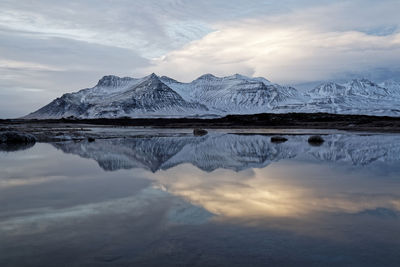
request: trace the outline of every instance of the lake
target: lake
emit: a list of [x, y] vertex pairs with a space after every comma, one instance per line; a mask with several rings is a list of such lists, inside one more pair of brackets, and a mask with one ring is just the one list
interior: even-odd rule
[[345, 133], [323, 134], [324, 144], [308, 144], [308, 134], [286, 134], [287, 142], [273, 143], [269, 134], [241, 133], [229, 134], [222, 131], [214, 131], [198, 138], [188, 134], [176, 134], [157, 136], [149, 134], [133, 137], [47, 143], [38, 143], [31, 147], [0, 151], [0, 266], [400, 266], [400, 134], [359, 134]]

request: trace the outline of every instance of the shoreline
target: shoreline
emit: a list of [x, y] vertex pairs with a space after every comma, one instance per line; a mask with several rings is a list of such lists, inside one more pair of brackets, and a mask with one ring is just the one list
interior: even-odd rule
[[28, 128], [34, 128], [41, 125], [45, 125], [50, 128], [65, 125], [86, 127], [85, 125], [92, 127], [104, 126], [105, 127], [125, 127], [130, 126], [156, 128], [163, 128], [180, 129], [189, 128], [226, 129], [328, 129], [361, 132], [400, 133], [400, 117], [357, 115], [343, 115], [324, 113], [292, 113], [280, 114], [262, 113], [264, 114], [244, 115], [230, 115], [220, 118], [205, 119], [203, 118], [128, 118], [106, 119], [77, 119], [71, 118], [36, 120], [12, 119], [0, 120], [0, 130], [14, 126], [18, 128], [24, 125]]

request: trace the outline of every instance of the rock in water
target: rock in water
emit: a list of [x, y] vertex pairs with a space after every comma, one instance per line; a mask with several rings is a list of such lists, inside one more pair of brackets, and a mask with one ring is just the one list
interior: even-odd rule
[[314, 136], [310, 136], [308, 140], [309, 144], [313, 146], [318, 146], [323, 145], [321, 144], [325, 141], [324, 140], [321, 136], [315, 135]]
[[287, 141], [288, 139], [284, 137], [280, 136], [272, 136], [270, 140], [272, 143], [282, 143]]
[[208, 132], [206, 130], [197, 128], [193, 130], [193, 134], [196, 136], [203, 136], [207, 134]]

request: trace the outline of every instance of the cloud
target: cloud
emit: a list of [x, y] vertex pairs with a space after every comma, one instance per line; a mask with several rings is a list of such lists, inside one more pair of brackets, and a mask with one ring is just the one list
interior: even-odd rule
[[[188, 4], [173, 0], [167, 1], [106, 1], [101, 3], [94, 1], [68, 1], [41, 1], [33, 6], [29, 1], [22, 1], [18, 3], [6, 1], [0, 5], [0, 28], [5, 29], [21, 34], [33, 34], [40, 38], [46, 39], [54, 37], [119, 48], [130, 49], [146, 57], [153, 57], [162, 54], [191, 40], [197, 39], [210, 31], [206, 24], [190, 17], [178, 15]], [[174, 19], [175, 15], [182, 19]]]
[[280, 14], [297, 8], [324, 4], [332, 1], [304, 1], [300, 2], [287, 0], [278, 2], [257, 0], [249, 2], [242, 0], [233, 0], [228, 3], [222, 0], [193, 2], [188, 0], [166, 0], [162, 1], [150, 0], [138, 0], [133, 2], [125, 0], [103, 1], [54, 1], [45, 0], [37, 1], [34, 6], [30, 1], [16, 1], [4, 0], [0, 5], [0, 28], [10, 30], [16, 33], [27, 33], [34, 34], [41, 38], [55, 37], [134, 50], [143, 56], [148, 57], [160, 56], [171, 50], [179, 47], [190, 41], [196, 40], [213, 30], [211, 26], [218, 22], [256, 16], [263, 14]]
[[[367, 210], [371, 210], [382, 207], [398, 211], [400, 207], [400, 196], [389, 187], [382, 189], [386, 192], [376, 190], [378, 181], [375, 173], [371, 173], [366, 170], [361, 176], [340, 168], [333, 171], [325, 164], [299, 163], [294, 162], [284, 168], [278, 164], [271, 164], [266, 168], [243, 172], [234, 172], [220, 169], [215, 171], [210, 175], [188, 165], [181, 165], [166, 172], [162, 172], [151, 178], [169, 193], [178, 196], [223, 218], [237, 218], [245, 220], [253, 218], [308, 218], [323, 213], [331, 213], [354, 214]], [[310, 178], [317, 173], [324, 173], [323, 178], [319, 179]], [[396, 175], [392, 176], [387, 176], [395, 179]]]
[[[243, 73], [249, 75], [264, 76], [276, 82], [295, 83], [337, 78], [347, 73], [364, 73], [378, 68], [385, 69], [398, 69], [400, 65], [400, 34], [395, 30], [400, 21], [390, 8], [399, 4], [390, 5], [380, 4], [365, 8], [345, 2], [338, 4], [304, 9], [285, 15], [261, 17], [230, 22], [224, 22], [214, 26], [218, 30], [210, 33], [204, 37], [154, 60], [153, 65], [144, 72], [151, 70], [180, 79], [188, 81], [204, 73], [214, 73], [218, 75], [229, 75], [233, 73]], [[366, 18], [375, 16], [377, 11], [386, 13], [386, 18], [380, 17], [372, 22]], [[390, 30], [385, 30], [385, 22], [390, 24]]]
[[[144, 216], [152, 202], [164, 201], [167, 196], [165, 193], [150, 188], [146, 188], [132, 196], [104, 200], [100, 202], [79, 204], [75, 206], [55, 209], [51, 207], [45, 207], [34, 209], [30, 209], [26, 215], [22, 216], [17, 216], [9, 218], [0, 222], [0, 232], [17, 234], [41, 232], [45, 229], [56, 226], [58, 224], [63, 223], [67, 224], [72, 223], [76, 223], [77, 220], [82, 221], [86, 219], [90, 219], [96, 216], [114, 216], [120, 214], [130, 214], [134, 216]], [[34, 183], [30, 183], [30, 185], [34, 185]]]
[[1, 59], [0, 57], [0, 69], [11, 69], [16, 70], [21, 69], [25, 70], [42, 71], [42, 70], [47, 71], [61, 71], [64, 70], [58, 67], [41, 64], [32, 62], [17, 61], [13, 60], [9, 60]]
[[228, 27], [212, 33], [200, 40], [193, 42], [182, 49], [171, 52], [160, 58], [153, 61], [154, 65], [149, 68], [163, 74], [170, 75], [179, 79], [187, 80], [208, 72], [220, 75], [229, 75], [233, 73], [243, 73], [248, 75], [263, 76], [277, 82], [291, 83], [313, 81], [320, 79], [332, 79], [336, 74], [359, 71], [367, 71], [372, 68], [381, 67], [398, 67], [400, 60], [400, 34], [385, 36], [374, 36], [359, 32], [352, 31], [344, 32], [322, 32], [295, 27], [287, 28], [275, 28], [244, 24], [236, 27]]

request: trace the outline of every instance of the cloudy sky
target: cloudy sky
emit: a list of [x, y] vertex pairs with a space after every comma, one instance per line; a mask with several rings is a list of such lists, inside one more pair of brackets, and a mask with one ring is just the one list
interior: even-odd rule
[[0, 0], [0, 117], [15, 117], [24, 115], [42, 106], [63, 93], [94, 86], [101, 77], [108, 74], [123, 76], [139, 77], [154, 72], [159, 75], [167, 75], [178, 80], [189, 81], [205, 73], [212, 73], [219, 76], [239, 73], [251, 76], [263, 76], [275, 82], [294, 85], [324, 80], [338, 80], [356, 77], [367, 77], [377, 81], [400, 78], [400, 0], [394, 0], [232, 0], [205, 0], [201, 1], [183, 0], [71, 0], [67, 1], [55, 0]]

